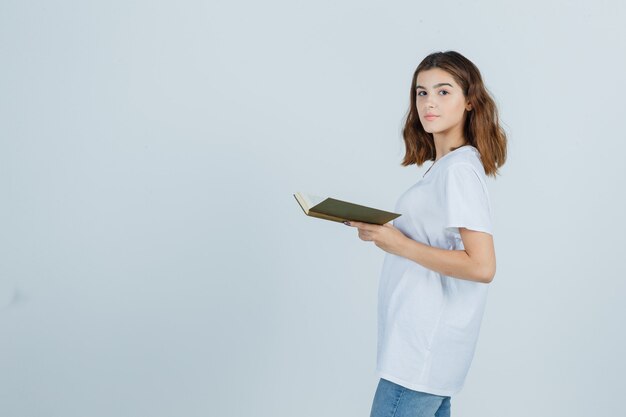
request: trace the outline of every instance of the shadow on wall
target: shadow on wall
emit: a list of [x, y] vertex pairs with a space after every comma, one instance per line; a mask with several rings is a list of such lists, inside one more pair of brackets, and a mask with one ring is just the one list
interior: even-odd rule
[[26, 302], [27, 298], [23, 292], [16, 286], [12, 286], [8, 285], [0, 284], [0, 311], [8, 310], [12, 307], [22, 304]]

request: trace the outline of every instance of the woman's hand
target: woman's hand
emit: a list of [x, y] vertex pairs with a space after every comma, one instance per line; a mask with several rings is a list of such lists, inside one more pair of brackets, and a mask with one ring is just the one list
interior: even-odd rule
[[379, 225], [353, 221], [343, 223], [349, 226], [358, 228], [358, 235], [361, 240], [374, 242], [376, 246], [387, 252], [398, 255], [406, 242], [409, 238], [404, 235], [400, 230], [394, 227], [390, 222], [383, 225]]

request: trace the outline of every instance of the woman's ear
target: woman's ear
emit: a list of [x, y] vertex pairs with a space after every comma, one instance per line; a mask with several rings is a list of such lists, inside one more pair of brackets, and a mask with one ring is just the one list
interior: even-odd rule
[[469, 111], [473, 110], [472, 109], [472, 107], [470, 103], [468, 102], [466, 106], [466, 110]]

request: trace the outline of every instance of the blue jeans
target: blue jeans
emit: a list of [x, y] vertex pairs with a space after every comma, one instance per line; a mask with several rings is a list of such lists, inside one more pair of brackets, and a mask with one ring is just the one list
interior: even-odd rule
[[414, 391], [381, 378], [376, 391], [373, 402], [370, 417], [450, 417], [450, 397], [437, 395], [416, 391]]

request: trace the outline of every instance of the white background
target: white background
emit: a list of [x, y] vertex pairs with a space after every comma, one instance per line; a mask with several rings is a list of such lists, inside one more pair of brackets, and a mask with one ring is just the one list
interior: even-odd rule
[[463, 391], [452, 400], [453, 415], [466, 417], [618, 415], [626, 366], [624, 242], [625, 135], [623, 129], [626, 61], [623, 1], [405, 2], [331, 1], [0, 1], [0, 416], [35, 416], [368, 416], [376, 384], [376, 292], [384, 251], [358, 239], [353, 228], [304, 216], [292, 195], [296, 191], [318, 193], [392, 210], [398, 197], [428, 168], [400, 167], [404, 151], [400, 131], [407, 106], [412, 73], [422, 58], [433, 51], [457, 50], [476, 63], [495, 98], [510, 141], [509, 158], [499, 178], [489, 183], [495, 214], [498, 272], [492, 284], [477, 352]]

